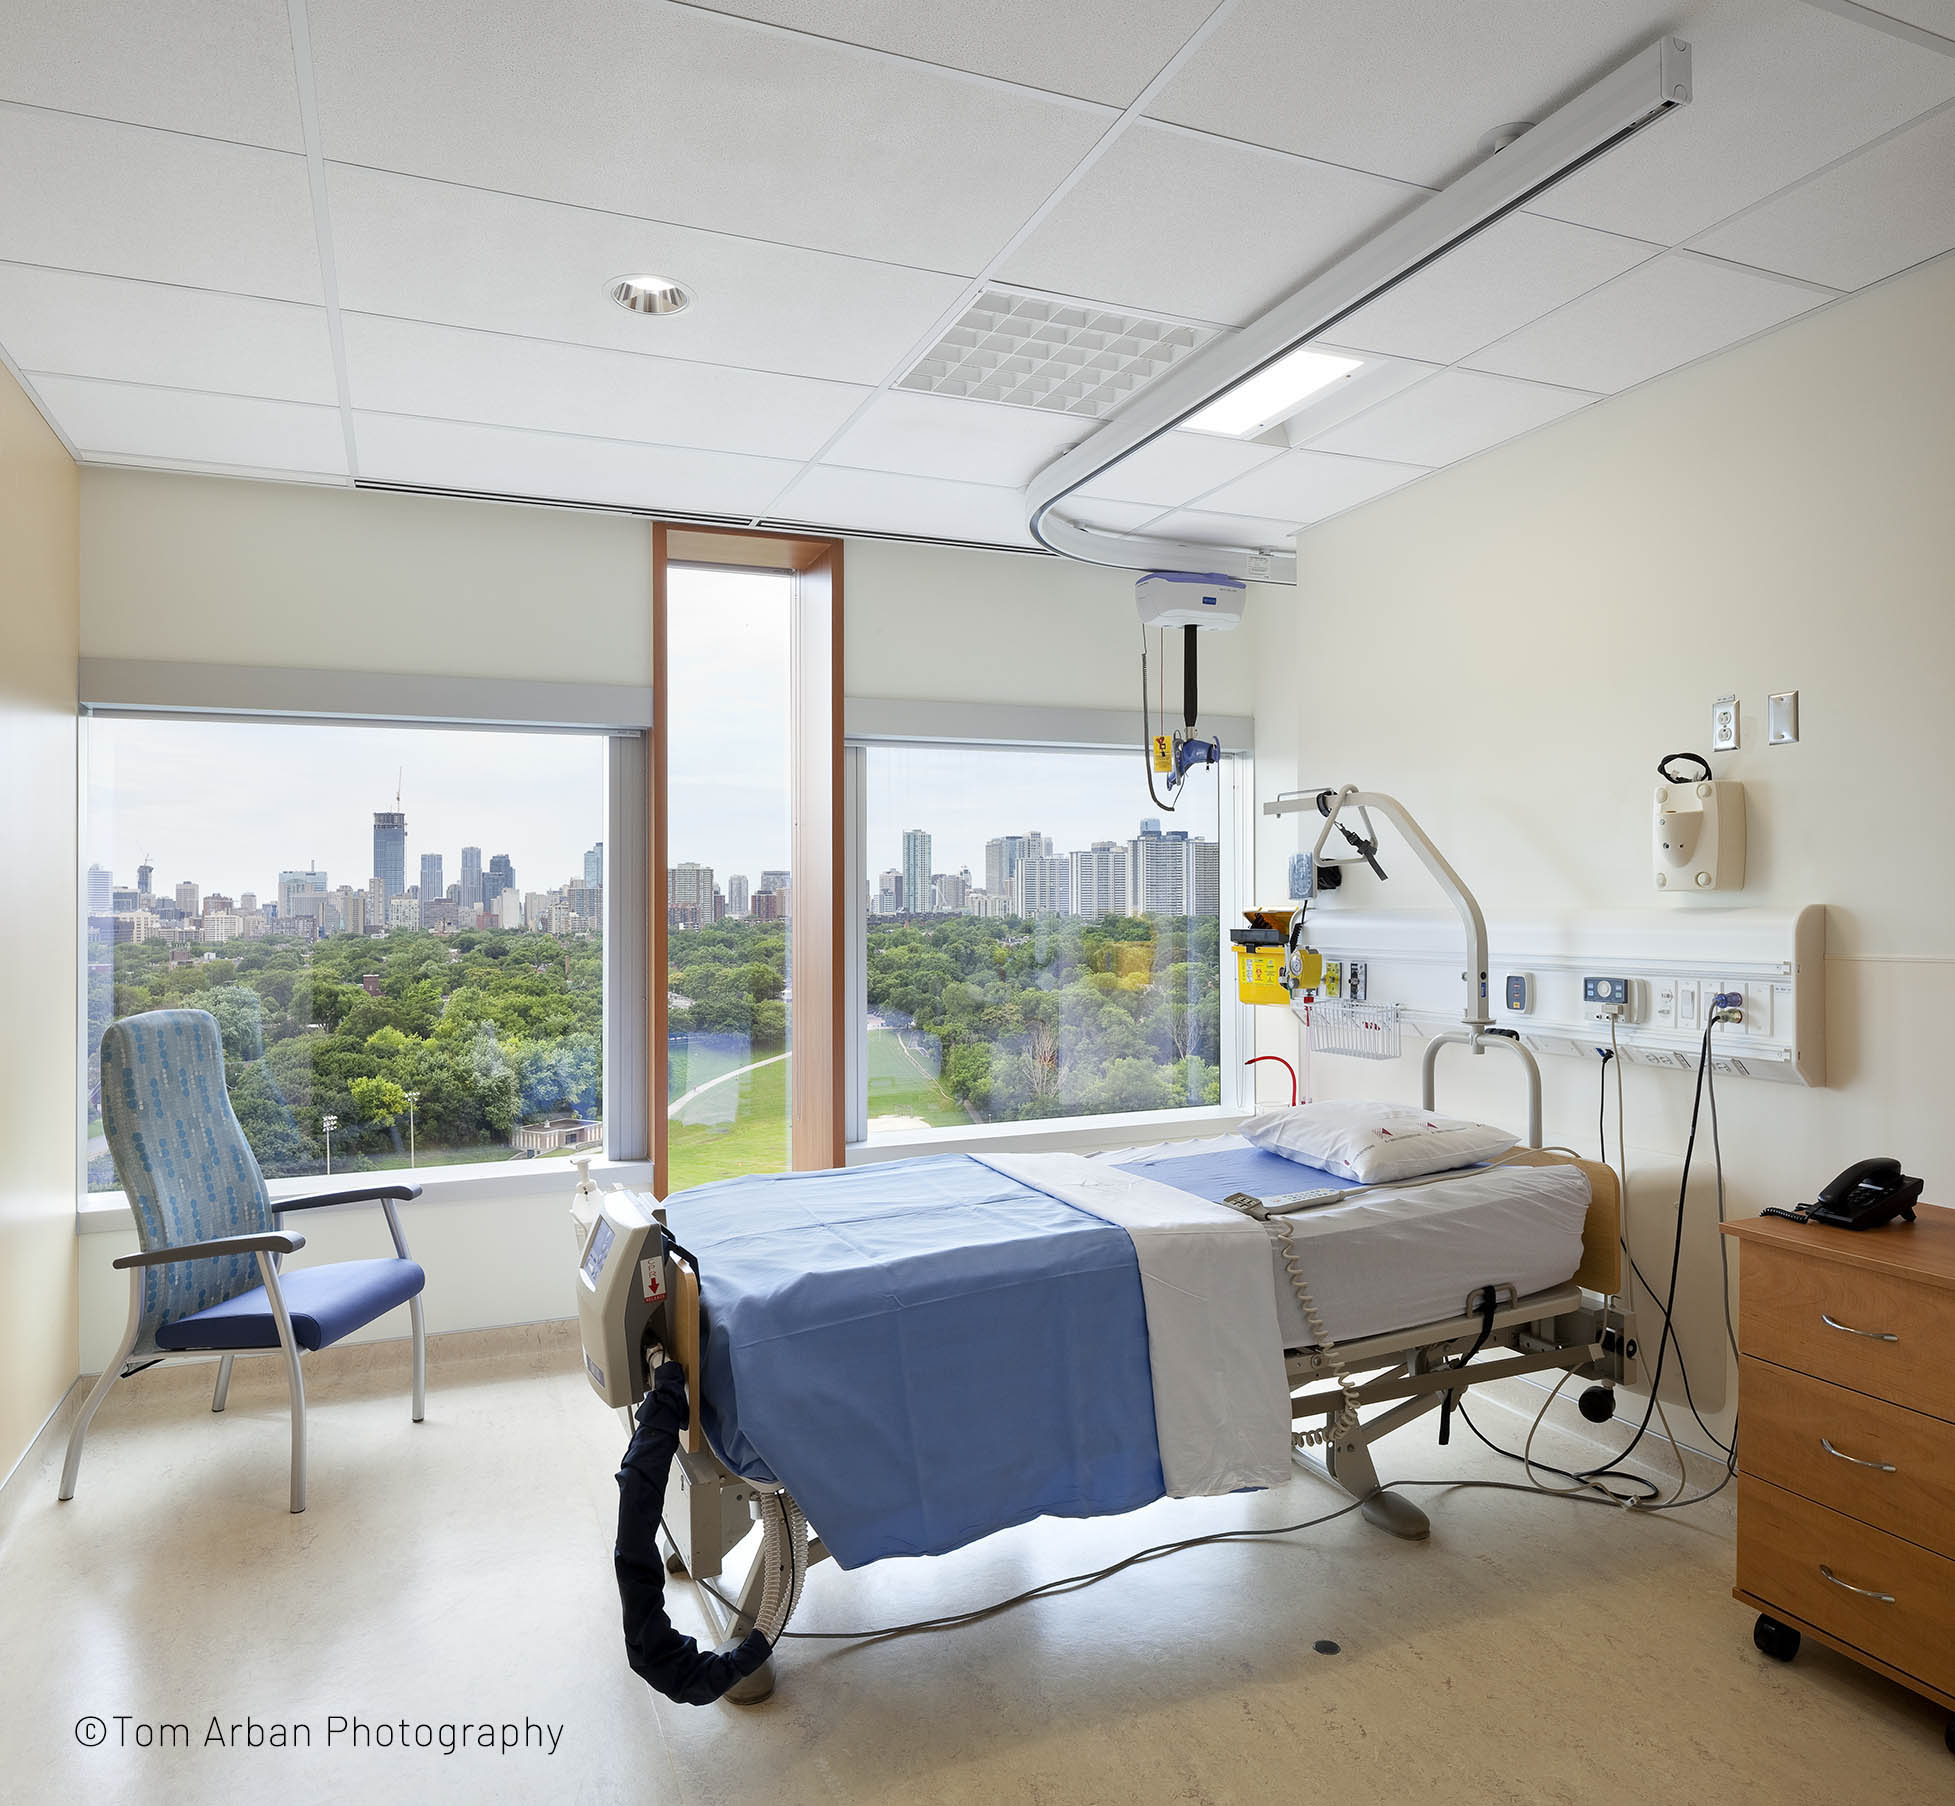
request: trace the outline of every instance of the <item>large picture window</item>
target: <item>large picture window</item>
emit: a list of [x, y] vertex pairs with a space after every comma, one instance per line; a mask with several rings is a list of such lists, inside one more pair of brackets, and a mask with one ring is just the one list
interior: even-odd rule
[[1149, 803], [1138, 751], [871, 744], [864, 749], [863, 880], [866, 887], [866, 1019], [861, 1053], [868, 1139], [988, 1123], [1216, 1107], [1233, 1093], [1234, 991], [1223, 987], [1221, 918], [1233, 892], [1233, 810], [1229, 770], [1196, 774], [1169, 815]]
[[789, 753], [791, 572], [673, 564], [668, 575], [667, 628], [668, 841], [665, 883], [668, 1036], [667, 1132], [672, 1190], [736, 1175], [784, 1171], [790, 1158], [789, 939], [793, 902]]
[[231, 1102], [267, 1177], [566, 1156], [602, 1150], [606, 764], [602, 735], [144, 716], [94, 716], [87, 725], [88, 809], [84, 855], [87, 1046], [84, 1110], [89, 1189], [118, 1187], [100, 1122], [98, 1047], [108, 1021], [143, 1010], [187, 1006], [211, 1011], [222, 1029]]

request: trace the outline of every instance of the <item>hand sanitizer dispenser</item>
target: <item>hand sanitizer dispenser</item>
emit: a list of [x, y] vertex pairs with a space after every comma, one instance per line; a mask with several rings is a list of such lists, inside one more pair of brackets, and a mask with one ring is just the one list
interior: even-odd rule
[[1665, 780], [1654, 791], [1653, 856], [1655, 886], [1660, 890], [1693, 892], [1740, 889], [1744, 886], [1746, 849], [1744, 785], [1736, 780], [1717, 780], [1706, 777], [1692, 784]]

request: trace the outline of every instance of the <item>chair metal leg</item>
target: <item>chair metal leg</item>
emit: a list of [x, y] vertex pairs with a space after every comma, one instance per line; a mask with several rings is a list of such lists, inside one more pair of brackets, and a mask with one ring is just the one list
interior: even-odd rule
[[73, 1498], [84, 1440], [93, 1417], [112, 1386], [121, 1375], [134, 1345], [141, 1322], [144, 1279], [140, 1270], [132, 1270], [130, 1311], [124, 1337], [116, 1353], [105, 1366], [88, 1394], [68, 1442], [57, 1500], [67, 1501]]
[[256, 1258], [287, 1363], [291, 1421], [290, 1511], [296, 1515], [306, 1510], [306, 1486], [307, 1478], [305, 1401], [299, 1350], [278, 1281], [278, 1272], [269, 1253], [259, 1252]]
[[412, 1331], [412, 1422], [424, 1422], [425, 1406], [426, 1348], [423, 1303], [421, 1296], [417, 1293], [409, 1302]]
[[211, 1407], [212, 1413], [223, 1413], [226, 1408], [235, 1355], [225, 1353], [221, 1359]]

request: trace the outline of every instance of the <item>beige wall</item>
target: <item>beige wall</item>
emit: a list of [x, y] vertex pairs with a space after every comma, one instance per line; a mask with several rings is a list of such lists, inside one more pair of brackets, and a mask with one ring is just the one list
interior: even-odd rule
[[[1707, 747], [1712, 700], [1730, 690], [1742, 698], [1744, 745], [1719, 770], [1748, 784], [1750, 882], [1734, 903], [1829, 906], [1829, 1088], [1813, 1091], [1735, 1079], [1720, 1089], [1731, 1198], [1738, 1214], [1803, 1198], [1853, 1159], [1890, 1152], [1929, 1181], [1928, 1196], [1955, 1203], [1955, 1061], [1946, 1038], [1955, 1000], [1955, 756], [1955, 256], [1692, 369], [1679, 372], [1300, 537], [1301, 577], [1257, 699], [1265, 790], [1281, 756], [1299, 783], [1358, 782], [1399, 795], [1479, 894], [1498, 940], [1499, 920], [1549, 908], [1650, 906], [1650, 795], [1660, 754]], [[1668, 1228], [1691, 1091], [1688, 1076], [1630, 1068], [1627, 1107], [1639, 1258], [1653, 1277], [1668, 1272]], [[1685, 1344], [1700, 1396], [1722, 1397], [1716, 1247], [1708, 1186], [1696, 1185], [1689, 1209], [1683, 1289]], [[1547, 1058], [1548, 1139], [1594, 1145], [1597, 1067]], [[1507, 1061], [1444, 1066], [1439, 1101], [1513, 1121], [1518, 1103]], [[1383, 1068], [1319, 1059], [1322, 1090], [1416, 1097], [1416, 1058]], [[1403, 857], [1389, 886], [1353, 883], [1348, 901], [1411, 908], [1440, 900]], [[1804, 737], [1796, 747], [1764, 745], [1766, 693], [1798, 688]], [[1289, 833], [1268, 835], [1261, 860], [1267, 894], [1278, 895]], [[1262, 1011], [1266, 1041], [1290, 1041], [1288, 1019]]]
[[[846, 686], [849, 696], [992, 702], [1047, 706], [1133, 709], [1137, 706], [1139, 637], [1133, 587], [1140, 573], [1007, 553], [852, 538], [846, 550]], [[1252, 697], [1254, 668], [1245, 633], [1204, 634], [1201, 649], [1201, 701], [1204, 714], [1248, 714]], [[1250, 607], [1288, 601], [1289, 589], [1256, 586]], [[1179, 720], [1178, 654], [1170, 651], [1171, 710]]]
[[650, 537], [643, 522], [579, 511], [92, 467], [82, 473], [82, 654], [96, 657], [640, 684], [649, 681]]
[[0, 1244], [0, 1477], [4, 1477], [68, 1389], [77, 1371], [75, 1074], [77, 1069], [76, 884], [76, 688], [78, 513], [76, 468], [11, 376], [0, 370], [0, 868], [34, 924], [31, 950], [18, 949], [0, 979]]

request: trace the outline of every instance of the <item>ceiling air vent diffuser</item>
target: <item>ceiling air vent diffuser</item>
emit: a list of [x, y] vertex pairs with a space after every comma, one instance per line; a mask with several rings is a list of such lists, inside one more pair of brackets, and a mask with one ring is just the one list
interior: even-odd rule
[[1051, 299], [988, 289], [896, 386], [900, 390], [931, 393], [1047, 410], [1092, 419], [1107, 417], [1135, 393], [1214, 336], [1212, 330]]

